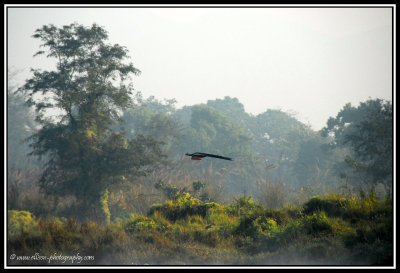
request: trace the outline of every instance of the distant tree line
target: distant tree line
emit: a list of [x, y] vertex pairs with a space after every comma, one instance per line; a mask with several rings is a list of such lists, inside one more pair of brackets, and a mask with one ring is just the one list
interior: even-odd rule
[[[55, 58], [57, 65], [54, 71], [33, 70], [33, 76], [20, 88], [9, 85], [8, 94], [8, 166], [22, 169], [30, 167], [23, 163], [27, 153], [44, 159], [39, 186], [46, 194], [58, 196], [72, 195], [79, 201], [75, 206], [82, 208], [82, 218], [109, 219], [108, 203], [110, 191], [123, 185], [142, 183], [144, 178], [165, 170], [161, 178], [165, 180], [185, 180], [190, 175], [191, 182], [198, 181], [204, 187], [208, 182], [230, 196], [246, 193], [256, 196], [262, 184], [271, 190], [273, 185], [283, 185], [296, 192], [307, 188], [322, 192], [337, 189], [344, 184], [356, 187], [383, 184], [389, 192], [392, 186], [393, 138], [392, 103], [378, 99], [371, 99], [357, 106], [345, 105], [335, 118], [331, 117], [324, 128], [317, 132], [299, 121], [293, 116], [280, 110], [268, 110], [258, 115], [247, 114], [237, 98], [227, 97], [177, 109], [174, 100], [159, 100], [153, 97], [144, 98], [132, 88], [131, 76], [140, 74], [139, 70], [130, 63], [127, 48], [107, 43], [108, 35], [105, 29], [95, 24], [89, 28], [75, 23], [60, 28], [50, 25], [37, 29], [33, 37], [42, 41], [42, 49], [36, 55], [46, 54], [48, 58]], [[236, 159], [232, 162], [209, 159], [195, 163], [182, 156], [186, 153], [198, 151], [220, 154]], [[152, 185], [164, 190], [168, 187], [164, 182], [152, 181]], [[57, 110], [57, 115], [49, 115], [47, 110]]]

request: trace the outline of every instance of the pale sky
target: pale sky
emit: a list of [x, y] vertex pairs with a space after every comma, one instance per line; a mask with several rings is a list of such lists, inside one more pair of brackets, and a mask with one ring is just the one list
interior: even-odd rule
[[297, 114], [298, 119], [318, 130], [325, 126], [328, 118], [336, 115], [348, 101], [355, 105], [370, 98], [379, 98], [392, 101], [392, 6], [382, 6], [376, 7], [319, 7], [253, 8], [174, 8], [100, 7], [82, 8], [18, 7], [8, 6], [7, 36], [8, 54], [8, 66], [14, 69], [22, 69], [21, 81], [30, 76], [30, 68], [49, 69], [51, 62], [44, 57], [32, 57], [39, 49], [40, 42], [31, 37], [36, 29], [48, 24], [53, 24], [59, 27], [75, 22], [87, 26], [96, 23], [108, 30], [110, 43], [117, 43], [128, 48], [132, 63], [143, 72], [140, 76], [134, 78], [135, 89], [147, 97], [152, 95], [159, 99], [176, 99], [178, 108], [228, 96], [238, 98], [247, 112], [255, 115], [270, 109], [279, 109]]

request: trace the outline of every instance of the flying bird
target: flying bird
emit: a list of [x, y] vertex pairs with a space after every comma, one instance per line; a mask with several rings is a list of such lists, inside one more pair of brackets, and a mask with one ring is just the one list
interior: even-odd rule
[[205, 157], [212, 157], [227, 160], [233, 161], [233, 159], [231, 158], [218, 155], [204, 153], [196, 152], [191, 154], [187, 153], [184, 155], [191, 156], [191, 160], [201, 160]]

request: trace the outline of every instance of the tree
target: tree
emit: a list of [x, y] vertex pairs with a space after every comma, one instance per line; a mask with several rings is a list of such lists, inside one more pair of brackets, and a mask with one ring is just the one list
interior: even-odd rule
[[313, 188], [314, 192], [320, 192], [328, 189], [328, 188], [332, 189], [338, 186], [339, 179], [331, 173], [334, 173], [335, 153], [331, 150], [326, 148], [326, 140], [316, 133], [311, 137], [306, 138], [298, 144], [300, 147], [297, 158], [293, 165], [292, 169], [299, 182], [299, 186], [309, 186]]
[[27, 169], [36, 165], [38, 165], [38, 162], [33, 161], [26, 156], [30, 151], [28, 143], [24, 140], [29, 137], [30, 133], [34, 131], [37, 125], [32, 117], [33, 110], [26, 106], [23, 95], [16, 92], [17, 88], [16, 78], [18, 71], [8, 69], [7, 104], [7, 145], [8, 149], [7, 162], [9, 172], [13, 169], [17, 170]]
[[216, 182], [219, 177], [229, 182], [229, 189], [234, 193], [241, 193], [245, 190], [253, 189], [250, 182], [255, 163], [251, 149], [251, 138], [240, 124], [235, 123], [222, 112], [203, 104], [191, 106], [190, 124], [183, 130], [184, 138], [176, 149], [182, 154], [189, 152], [202, 152], [221, 155], [227, 157], [234, 158], [234, 161], [228, 163], [211, 159], [206, 161], [200, 166], [196, 170], [198, 174], [198, 179], [206, 177], [208, 172]]
[[[133, 86], [129, 81], [131, 75], [136, 75], [141, 72], [128, 61], [128, 49], [117, 44], [112, 45], [107, 43], [108, 35], [104, 28], [94, 24], [89, 28], [75, 23], [58, 28], [53, 25], [46, 25], [36, 30], [33, 37], [42, 41], [41, 49], [34, 56], [45, 54], [49, 58], [56, 59], [56, 69], [52, 71], [33, 70], [33, 75], [20, 90], [28, 96], [27, 103], [35, 107], [37, 121], [41, 127], [37, 132], [31, 136], [33, 150], [32, 154], [38, 156], [49, 155], [40, 182], [41, 188], [47, 193], [58, 195], [74, 195], [80, 200], [84, 217], [97, 218], [99, 207], [107, 203], [104, 197], [110, 185], [128, 180], [144, 174], [159, 161], [162, 156], [159, 144], [155, 139], [139, 135], [132, 139], [127, 139], [124, 132], [112, 132], [110, 127], [120, 120], [120, 113], [132, 105]], [[59, 113], [56, 117], [48, 113]], [[107, 218], [107, 210], [102, 209]]]
[[381, 182], [390, 185], [392, 181], [393, 161], [393, 152], [392, 148], [393, 134], [392, 106], [391, 102], [378, 99], [373, 100], [371, 99], [361, 103], [358, 107], [353, 107], [350, 103], [345, 105], [335, 118], [330, 118], [322, 132], [323, 137], [331, 138], [331, 147], [349, 147], [352, 152], [345, 157], [345, 162], [356, 172], [363, 175], [366, 182], [376, 183]]
[[208, 100], [207, 102], [207, 106], [211, 107], [223, 113], [233, 122], [241, 125], [242, 126], [246, 126], [248, 123], [251, 117], [247, 112], [246, 114], [243, 104], [239, 102], [240, 101], [236, 98], [232, 98], [228, 96], [225, 96], [224, 99]]
[[251, 157], [250, 145], [251, 139], [245, 132], [243, 127], [230, 121], [230, 119], [223, 113], [205, 105], [196, 105], [192, 107], [190, 126], [185, 132], [187, 141], [184, 148], [188, 152], [205, 152], [233, 157], [237, 160]]
[[278, 167], [270, 172], [268, 172], [272, 180], [284, 181], [293, 185], [302, 186], [305, 181], [297, 181], [296, 177], [293, 173], [293, 169], [299, 156], [302, 145], [302, 143], [312, 138], [316, 133], [308, 127], [289, 114], [280, 110], [274, 110], [270, 109], [256, 116], [248, 126], [254, 138], [253, 148], [261, 164], [259, 164], [260, 173], [265, 173], [265, 166], [272, 165]]
[[156, 99], [152, 96], [145, 100], [138, 96], [135, 106], [125, 111], [122, 116], [123, 122], [119, 125], [126, 131], [127, 135], [133, 137], [139, 134], [150, 136], [163, 143], [162, 150], [169, 155], [169, 159], [173, 158], [176, 153], [177, 152], [170, 148], [175, 144], [176, 145], [182, 136], [180, 132], [181, 128], [177, 119], [173, 115], [175, 111], [175, 100], [166, 100], [163, 102]]

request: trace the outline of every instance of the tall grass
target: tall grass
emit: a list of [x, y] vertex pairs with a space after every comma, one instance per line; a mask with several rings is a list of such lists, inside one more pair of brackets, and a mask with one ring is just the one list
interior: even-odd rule
[[[267, 265], [274, 264], [291, 265], [295, 264], [348, 265], [358, 264], [369, 265], [393, 265], [393, 212], [391, 199], [378, 200], [373, 192], [363, 198], [349, 197], [333, 194], [311, 198], [301, 206], [293, 206], [287, 205], [278, 209], [268, 208], [249, 197], [236, 198], [232, 203], [224, 205], [213, 202], [203, 202], [187, 193], [177, 194], [173, 200], [167, 200], [160, 204], [153, 205], [146, 215], [133, 213], [123, 218], [116, 218], [108, 224], [102, 224], [91, 222], [79, 223], [73, 219], [57, 218], [44, 219], [35, 217], [29, 211], [8, 210], [8, 233], [7, 246], [8, 254], [31, 255], [38, 253], [49, 256], [53, 253], [91, 255], [96, 259], [83, 263], [100, 265], [113, 264], [129, 265], [136, 264], [176, 264], [260, 264]], [[44, 261], [24, 261], [8, 260], [9, 264], [49, 264]]]

